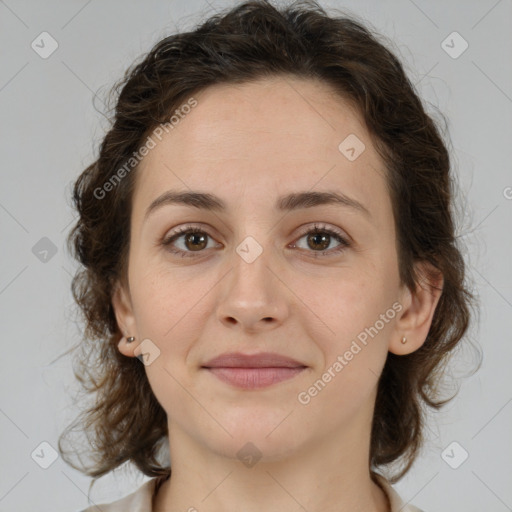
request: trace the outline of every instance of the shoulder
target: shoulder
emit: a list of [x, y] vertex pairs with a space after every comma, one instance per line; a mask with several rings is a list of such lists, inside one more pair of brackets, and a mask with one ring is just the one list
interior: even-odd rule
[[426, 512], [421, 509], [413, 505], [408, 503], [406, 504], [395, 489], [391, 485], [387, 479], [380, 474], [376, 473], [377, 478], [382, 488], [389, 498], [391, 505], [391, 512]]
[[94, 503], [90, 506], [77, 512], [98, 512], [99, 509], [102, 512], [152, 512], [152, 501], [157, 482], [160, 477], [154, 477], [143, 484], [135, 491], [130, 494], [110, 503]]

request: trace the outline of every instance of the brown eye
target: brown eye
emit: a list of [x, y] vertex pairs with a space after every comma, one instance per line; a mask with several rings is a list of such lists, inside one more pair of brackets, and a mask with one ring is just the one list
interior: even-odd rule
[[184, 237], [184, 243], [187, 248], [193, 251], [199, 250], [205, 248], [207, 244], [206, 239], [207, 235], [195, 233], [187, 233]]
[[[299, 239], [306, 238], [306, 248], [315, 257], [327, 255], [336, 254], [344, 250], [350, 246], [349, 242], [342, 234], [342, 233], [326, 227], [315, 225], [313, 229], [305, 232]], [[339, 246], [332, 249], [327, 249], [333, 240], [338, 242]], [[296, 242], [293, 247], [299, 247]]]
[[[188, 228], [186, 227], [179, 230], [161, 243], [168, 251], [179, 255], [183, 257], [194, 256], [189, 253], [200, 252], [207, 247], [209, 235], [201, 229], [196, 227]], [[179, 239], [183, 239], [183, 248], [175, 248], [174, 245]]]
[[330, 235], [321, 234], [317, 233], [313, 233], [308, 235], [307, 239], [309, 247], [313, 249], [322, 251], [327, 249], [330, 244]]

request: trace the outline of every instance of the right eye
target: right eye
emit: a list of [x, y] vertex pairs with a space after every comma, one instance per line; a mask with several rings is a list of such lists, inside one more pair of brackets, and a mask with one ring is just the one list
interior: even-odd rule
[[[206, 243], [207, 238], [212, 238], [202, 228], [186, 226], [182, 228], [180, 228], [168, 237], [163, 240], [162, 244], [169, 252], [180, 255], [182, 257], [192, 257], [194, 252], [203, 252], [202, 249], [206, 248], [207, 242]], [[174, 246], [174, 242], [182, 237], [184, 238], [185, 248], [183, 249], [176, 249]], [[198, 250], [187, 250], [191, 247], [196, 247]], [[189, 246], [185, 245], [189, 243]]]

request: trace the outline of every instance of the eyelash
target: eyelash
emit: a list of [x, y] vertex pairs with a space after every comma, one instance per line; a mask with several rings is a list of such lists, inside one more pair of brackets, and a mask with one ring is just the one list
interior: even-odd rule
[[[306, 251], [313, 253], [315, 258], [328, 254], [331, 255], [336, 255], [340, 253], [351, 245], [347, 239], [338, 231], [319, 225], [315, 224], [313, 228], [303, 233], [297, 240], [299, 240], [306, 235], [313, 234], [327, 234], [335, 238], [340, 244], [338, 248], [322, 251]], [[164, 239], [161, 243], [169, 252], [176, 254], [182, 257], [194, 257], [194, 251], [185, 251], [173, 248], [171, 244], [182, 235], [191, 233], [194, 234], [204, 234], [211, 238], [209, 234], [204, 229], [192, 226], [183, 226], [170, 236]], [[201, 253], [205, 251], [197, 251]]]

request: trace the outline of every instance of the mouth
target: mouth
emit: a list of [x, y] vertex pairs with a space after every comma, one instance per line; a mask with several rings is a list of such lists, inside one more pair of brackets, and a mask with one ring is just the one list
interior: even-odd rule
[[243, 367], [203, 367], [216, 377], [224, 382], [243, 389], [257, 389], [267, 387], [280, 382], [291, 379], [304, 371], [307, 367], [302, 366], [298, 367], [259, 367], [255, 368]]
[[212, 359], [201, 367], [206, 370], [220, 380], [233, 386], [244, 389], [256, 389], [270, 386], [286, 380], [291, 379], [304, 371], [308, 367], [296, 360], [280, 354], [272, 352], [263, 352], [252, 354], [246, 354], [238, 352], [231, 352], [222, 354]]

